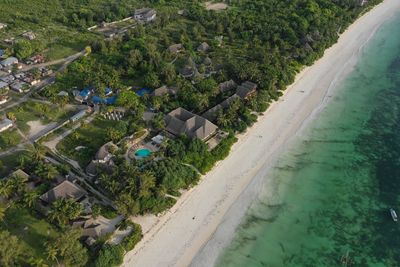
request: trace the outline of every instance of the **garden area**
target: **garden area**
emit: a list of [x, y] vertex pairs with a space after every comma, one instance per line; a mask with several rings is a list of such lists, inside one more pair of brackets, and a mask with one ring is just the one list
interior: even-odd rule
[[[61, 108], [58, 106], [48, 104], [39, 102], [29, 101], [22, 104], [15, 108], [11, 109], [8, 113], [9, 117], [13, 117], [16, 119], [16, 123], [19, 129], [25, 134], [30, 134], [31, 131], [32, 126], [39, 128], [43, 127], [43, 126], [53, 122], [60, 122], [65, 120], [72, 116], [77, 111], [65, 108]], [[41, 129], [37, 129], [37, 131]]]
[[18, 145], [22, 140], [22, 138], [16, 129], [12, 129], [12, 130], [5, 131], [1, 133], [0, 138], [0, 151], [3, 151], [14, 146]]
[[37, 259], [41, 259], [46, 262], [47, 262], [46, 248], [45, 243], [57, 237], [58, 233], [56, 229], [53, 226], [43, 219], [39, 219], [34, 216], [26, 208], [16, 207], [7, 208], [6, 215], [1, 225], [0, 223], [0, 229], [9, 231], [13, 235], [17, 237], [21, 245], [24, 252], [28, 258], [31, 257]]
[[83, 125], [65, 138], [57, 145], [57, 150], [61, 153], [72, 159], [77, 161], [82, 167], [87, 165], [94, 157], [100, 147], [106, 143], [110, 141], [109, 134], [109, 129], [114, 127], [119, 123], [111, 120], [106, 120], [101, 118], [97, 118], [90, 123]]

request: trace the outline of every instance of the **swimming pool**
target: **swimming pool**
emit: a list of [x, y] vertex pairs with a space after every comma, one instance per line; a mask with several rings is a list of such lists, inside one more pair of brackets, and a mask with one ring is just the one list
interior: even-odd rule
[[142, 158], [147, 157], [151, 154], [151, 151], [149, 149], [143, 148], [144, 149], [139, 149], [135, 152], [135, 156]]

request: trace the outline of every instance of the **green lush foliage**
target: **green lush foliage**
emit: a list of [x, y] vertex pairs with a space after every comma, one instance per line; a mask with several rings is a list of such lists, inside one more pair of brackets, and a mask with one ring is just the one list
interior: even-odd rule
[[48, 217], [50, 220], [56, 223], [61, 226], [65, 226], [70, 220], [77, 219], [81, 214], [83, 210], [83, 208], [82, 204], [72, 199], [69, 199], [59, 198], [52, 203], [50, 213], [49, 211]]
[[142, 230], [140, 225], [132, 223], [132, 230], [130, 234], [124, 238], [121, 244], [124, 247], [125, 251], [129, 251], [133, 249], [137, 243], [141, 240], [142, 236]]
[[0, 265], [6, 267], [10, 267], [15, 266], [20, 264], [23, 254], [23, 248], [19, 241], [17, 237], [12, 235], [7, 231], [0, 231]]
[[95, 262], [95, 266], [98, 267], [111, 267], [118, 266], [122, 263], [123, 259], [124, 251], [123, 247], [122, 247], [118, 245], [117, 246], [113, 245], [105, 244], [101, 249], [97, 258]]

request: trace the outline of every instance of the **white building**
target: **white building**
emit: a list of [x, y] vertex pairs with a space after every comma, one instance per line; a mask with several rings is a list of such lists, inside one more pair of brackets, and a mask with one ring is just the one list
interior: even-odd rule
[[147, 23], [155, 20], [156, 18], [156, 12], [154, 9], [148, 8], [144, 8], [136, 10], [135, 11], [134, 16], [135, 20], [139, 21], [140, 22]]
[[6, 119], [1, 120], [0, 123], [0, 132], [2, 132], [12, 127], [13, 126], [13, 122], [10, 120], [6, 118]]
[[0, 24], [0, 30], [6, 28], [7, 26], [7, 24], [1, 23]]

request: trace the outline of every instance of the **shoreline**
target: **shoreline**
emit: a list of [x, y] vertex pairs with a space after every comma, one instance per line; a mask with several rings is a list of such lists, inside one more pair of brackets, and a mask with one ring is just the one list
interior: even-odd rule
[[[286, 89], [284, 94], [278, 101], [274, 102], [264, 114], [258, 118], [258, 122], [244, 134], [238, 135], [239, 141], [233, 146], [229, 155], [225, 160], [218, 162], [214, 168], [202, 178], [198, 185], [183, 194], [172, 208], [156, 220], [135, 249], [127, 253], [124, 260], [124, 266], [187, 266], [191, 264], [195, 266], [211, 266], [215, 261], [221, 250], [232, 238], [236, 227], [240, 222], [248, 206], [256, 196], [257, 185], [265, 176], [277, 158], [294, 138], [298, 134], [317, 116], [328, 102], [335, 87], [354, 67], [363, 47], [374, 34], [379, 27], [383, 23], [400, 9], [400, 3], [396, 0], [386, 0], [356, 20], [340, 37], [337, 43], [325, 51], [324, 56], [311, 66], [304, 69], [296, 76], [296, 81]], [[239, 207], [241, 214], [230, 215], [235, 207]], [[221, 236], [217, 235], [220, 228], [229, 228], [227, 232], [223, 232]], [[248, 191], [247, 202], [240, 199]]]

